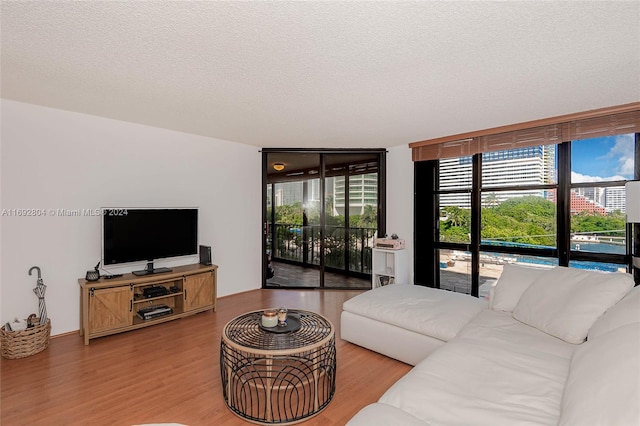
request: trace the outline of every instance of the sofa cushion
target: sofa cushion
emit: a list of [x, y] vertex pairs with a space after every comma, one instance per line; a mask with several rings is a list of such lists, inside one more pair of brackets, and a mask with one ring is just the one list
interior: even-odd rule
[[640, 323], [630, 323], [588, 341], [576, 350], [570, 365], [570, 371], [562, 401], [562, 412], [559, 425], [640, 425], [640, 365], [638, 361], [640, 354]]
[[571, 343], [580, 344], [586, 339], [588, 331], [597, 319], [609, 308], [621, 299], [633, 286], [633, 278], [631, 274], [619, 273], [607, 273], [588, 271], [565, 267], [556, 267], [542, 273], [524, 292], [513, 312], [513, 317], [524, 323], [537, 328], [542, 331]]
[[426, 422], [441, 425], [556, 425], [559, 418], [563, 390], [569, 371], [571, 356], [576, 347], [515, 320], [509, 313], [498, 312], [487, 309], [478, 314], [458, 335], [421, 362], [395, 384], [380, 398], [379, 402], [395, 406]]
[[640, 286], [637, 286], [628, 292], [623, 299], [605, 312], [593, 325], [590, 329], [588, 335], [589, 340], [606, 333], [618, 327], [632, 323], [640, 323]]
[[391, 324], [379, 321], [343, 310], [340, 317], [340, 337], [344, 340], [406, 363], [411, 365], [415, 365], [431, 354], [435, 350], [444, 345], [444, 341]]
[[415, 285], [395, 284], [370, 290], [352, 298], [343, 303], [343, 310], [349, 312], [389, 324], [397, 326], [444, 341], [447, 341], [455, 336], [463, 326], [469, 322], [475, 315], [487, 307], [487, 302], [468, 295]]
[[492, 291], [490, 304], [490, 308], [497, 311], [501, 311], [512, 312], [524, 292], [546, 269], [543, 269], [511, 264], [505, 264], [501, 275]]

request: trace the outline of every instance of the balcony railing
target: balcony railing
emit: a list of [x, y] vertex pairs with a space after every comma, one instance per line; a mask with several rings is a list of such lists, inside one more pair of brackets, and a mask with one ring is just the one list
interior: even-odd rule
[[[365, 274], [371, 274], [371, 264], [373, 241], [376, 228], [351, 228], [347, 229], [341, 226], [325, 226], [325, 255], [324, 260], [326, 268]], [[304, 226], [300, 224], [284, 223], [277, 223], [271, 226], [272, 232], [269, 236], [268, 245], [271, 249], [272, 258], [276, 260], [285, 260], [305, 265], [320, 265], [321, 237], [321, 227], [317, 225], [310, 225]]]

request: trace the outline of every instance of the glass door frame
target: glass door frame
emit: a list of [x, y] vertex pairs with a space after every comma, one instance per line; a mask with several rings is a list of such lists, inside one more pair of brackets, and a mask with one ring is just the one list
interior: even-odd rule
[[[267, 240], [269, 229], [268, 224], [272, 222], [267, 216], [267, 207], [268, 185], [269, 155], [273, 153], [302, 154], [318, 154], [320, 161], [318, 173], [320, 194], [320, 235], [320, 244], [319, 287], [288, 286], [277, 288], [296, 289], [302, 289], [325, 288], [324, 278], [325, 266], [325, 212], [326, 178], [325, 155], [338, 154], [346, 155], [351, 154], [376, 154], [378, 163], [377, 182], [378, 187], [377, 208], [377, 235], [385, 235], [386, 231], [386, 149], [308, 149], [262, 148], [262, 234], [261, 238], [262, 254], [262, 288], [274, 288], [267, 285], [267, 265], [268, 259], [266, 255], [268, 247]], [[349, 222], [347, 217], [345, 231], [349, 230]], [[272, 212], [276, 207], [272, 205]]]

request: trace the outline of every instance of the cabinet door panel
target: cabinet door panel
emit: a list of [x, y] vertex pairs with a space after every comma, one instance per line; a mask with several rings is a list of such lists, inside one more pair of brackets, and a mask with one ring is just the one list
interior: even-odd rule
[[115, 288], [101, 289], [92, 291], [89, 297], [89, 329], [91, 333], [100, 332], [130, 325], [132, 324], [131, 303], [132, 293], [129, 286], [124, 286]]
[[213, 306], [215, 294], [213, 282], [213, 273], [205, 273], [185, 277], [184, 284], [184, 312], [206, 306]]

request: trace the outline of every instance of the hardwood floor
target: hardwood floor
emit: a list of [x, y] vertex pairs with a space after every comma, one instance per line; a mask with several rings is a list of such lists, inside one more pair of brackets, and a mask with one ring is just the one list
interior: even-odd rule
[[267, 307], [283, 306], [319, 312], [332, 321], [336, 329], [337, 369], [335, 396], [326, 409], [301, 425], [343, 425], [362, 407], [377, 400], [393, 383], [410, 370], [410, 366], [339, 339], [339, 319], [343, 301], [362, 292], [353, 290], [255, 290], [218, 299], [217, 312], [208, 312], [147, 328], [93, 340], [87, 347], [77, 333], [52, 338], [49, 349], [25, 359], [0, 361], [1, 385], [0, 422], [3, 426], [24, 425], [132, 425], [146, 423], [174, 422], [192, 426], [207, 425], [241, 425], [247, 423], [232, 413], [223, 401], [219, 368], [219, 350], [221, 330], [228, 321], [242, 313]]

